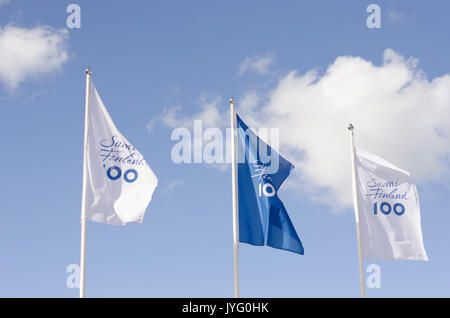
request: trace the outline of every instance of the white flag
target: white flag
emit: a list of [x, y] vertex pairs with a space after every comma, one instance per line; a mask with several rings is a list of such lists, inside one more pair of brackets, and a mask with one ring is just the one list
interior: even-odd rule
[[388, 260], [428, 260], [424, 247], [421, 226], [419, 197], [416, 186], [412, 181], [409, 173], [397, 167], [391, 163], [375, 155], [361, 151], [355, 150], [355, 161], [357, 173], [357, 191], [359, 206], [362, 252], [363, 258], [374, 258]]
[[95, 88], [93, 82], [90, 80], [88, 135], [87, 144], [86, 165], [87, 181], [85, 215], [87, 219], [97, 222], [113, 225], [123, 225], [128, 222], [134, 222], [141, 223], [146, 209], [157, 185], [157, 179], [139, 151], [121, 134], [114, 124]]

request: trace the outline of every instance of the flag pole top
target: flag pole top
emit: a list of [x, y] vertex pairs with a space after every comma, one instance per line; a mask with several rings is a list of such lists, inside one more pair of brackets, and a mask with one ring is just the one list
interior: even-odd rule
[[86, 74], [91, 75], [92, 73], [92, 71], [90, 67], [89, 67], [85, 70]]
[[235, 99], [231, 98], [229, 99], [229, 103], [233, 105], [233, 107], [235, 103]]
[[354, 127], [352, 123], [349, 123], [348, 127], [347, 127], [349, 131], [352, 131], [353, 132]]

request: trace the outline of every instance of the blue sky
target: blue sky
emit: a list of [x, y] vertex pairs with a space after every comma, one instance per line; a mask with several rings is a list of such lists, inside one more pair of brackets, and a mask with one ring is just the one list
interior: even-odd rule
[[[447, 32], [450, 26], [448, 1], [434, 1], [432, 5], [423, 1], [377, 1], [381, 8], [382, 28], [369, 30], [366, 25], [368, 1], [190, 1], [76, 1], [81, 8], [81, 29], [60, 30], [67, 56], [45, 71], [36, 66], [13, 88], [7, 84], [13, 77], [3, 77], [0, 85], [2, 170], [0, 240], [0, 297], [78, 297], [78, 290], [66, 288], [66, 266], [79, 263], [85, 68], [91, 66], [96, 87], [118, 128], [142, 152], [160, 181], [142, 224], [128, 224], [122, 228], [89, 222], [87, 236], [87, 297], [231, 297], [233, 293], [233, 264], [231, 203], [231, 171], [202, 164], [173, 164], [169, 153], [175, 142], [170, 140], [172, 128], [162, 119], [172, 107], [179, 107], [177, 118], [193, 119], [200, 112], [204, 99], [218, 101], [214, 105], [220, 113], [227, 114], [229, 97], [234, 96], [238, 102], [254, 90], [261, 96], [247, 119], [257, 120], [259, 112], [268, 114], [271, 92], [280, 92], [279, 82], [295, 69], [299, 77], [314, 68], [321, 77], [338, 57], [350, 55], [381, 66], [385, 49], [390, 48], [405, 58], [413, 57], [418, 60], [418, 69], [428, 81], [450, 74], [450, 49]], [[334, 206], [346, 202], [331, 202], [324, 189], [304, 189], [305, 183], [293, 183], [281, 190], [280, 196], [305, 247], [305, 256], [265, 247], [240, 246], [241, 297], [359, 297], [359, 281], [353, 208], [345, 206], [335, 213]], [[431, 178], [421, 177], [418, 186], [421, 204], [424, 241], [430, 262], [421, 262], [365, 260], [381, 266], [381, 289], [367, 289], [368, 297], [450, 297], [449, 215], [448, 136], [444, 147], [430, 149], [443, 165], [439, 171], [420, 164], [421, 156], [410, 157], [426, 140], [409, 143], [404, 152], [392, 154], [396, 164], [420, 175], [434, 174]], [[11, 1], [0, 6], [0, 26], [30, 29], [48, 26], [55, 32], [66, 27], [66, 8], [70, 1]], [[364, 139], [361, 131], [360, 145], [383, 155], [393, 149], [382, 143], [403, 144], [405, 140], [389, 141], [373, 134]], [[262, 56], [270, 59], [266, 66], [250, 67], [240, 74], [244, 61], [258, 61]], [[272, 123], [285, 141], [296, 138], [283, 132], [283, 122]], [[414, 130], [414, 121], [407, 116], [401, 124], [408, 134]], [[225, 115], [218, 125], [226, 126], [230, 117]], [[345, 139], [343, 152], [347, 155], [349, 141]], [[296, 162], [296, 171], [302, 171], [301, 162]], [[318, 183], [314, 175], [307, 180]], [[331, 181], [324, 186], [334, 189]], [[332, 147], [332, 140], [322, 148]], [[449, 93], [446, 85], [440, 90]]]

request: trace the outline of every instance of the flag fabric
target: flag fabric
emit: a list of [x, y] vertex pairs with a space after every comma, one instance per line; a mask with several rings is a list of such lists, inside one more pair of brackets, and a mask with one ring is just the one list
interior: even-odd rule
[[[245, 243], [258, 246], [268, 246], [293, 252], [304, 255], [303, 246], [282, 202], [278, 197], [278, 190], [283, 182], [289, 175], [294, 166], [282, 157], [250, 130], [237, 114], [237, 142], [238, 152], [241, 156], [238, 161], [238, 198], [239, 220], [239, 241]], [[264, 162], [263, 157], [262, 149], [271, 154], [272, 162]], [[275, 162], [279, 167], [274, 171], [269, 166]]]
[[129, 222], [141, 223], [146, 209], [157, 185], [157, 178], [144, 159], [141, 153], [120, 133], [113, 122], [91, 80], [90, 84], [88, 126], [86, 165], [87, 181], [85, 215], [86, 219], [111, 225], [123, 225]]
[[402, 170], [391, 163], [375, 155], [355, 149], [355, 162], [357, 178], [357, 191], [359, 207], [362, 254], [363, 258], [373, 258], [387, 260], [428, 260], [424, 246], [421, 225], [419, 197], [416, 186], [411, 179], [409, 172]]

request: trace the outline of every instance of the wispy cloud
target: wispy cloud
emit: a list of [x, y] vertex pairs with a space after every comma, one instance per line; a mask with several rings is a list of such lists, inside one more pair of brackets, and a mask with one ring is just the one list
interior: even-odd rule
[[0, 0], [0, 6], [2, 6], [7, 4], [11, 1], [9, 0]]
[[397, 23], [401, 22], [405, 17], [405, 15], [401, 12], [393, 10], [390, 10], [387, 15], [390, 22]]
[[247, 72], [254, 72], [258, 74], [265, 74], [269, 73], [269, 68], [272, 64], [274, 62], [274, 58], [273, 55], [269, 54], [264, 56], [246, 57], [244, 61], [240, 64], [238, 74], [238, 76], [240, 76]]
[[388, 22], [392, 24], [396, 24], [413, 23], [413, 21], [415, 21], [417, 17], [415, 12], [407, 11], [399, 11], [401, 10], [390, 8], [392, 9], [387, 9], [386, 17]]
[[184, 127], [189, 129], [193, 127], [194, 120], [202, 120], [204, 127], [222, 127], [224, 122], [222, 113], [219, 108], [222, 101], [221, 97], [202, 94], [199, 99], [198, 104], [201, 110], [193, 115], [180, 114], [184, 108], [180, 105], [166, 108], [162, 114], [151, 118], [147, 126], [148, 131], [151, 132], [157, 124], [161, 124], [167, 127], [172, 128]]
[[162, 194], [166, 194], [172, 191], [176, 188], [181, 186], [185, 183], [184, 182], [183, 180], [172, 180], [166, 185], [162, 188]]
[[[186, 128], [192, 132], [194, 131], [194, 122], [200, 120], [201, 122], [200, 126], [202, 130], [202, 134], [193, 133], [192, 138], [192, 153], [203, 152], [203, 137], [204, 139], [203, 133], [209, 128], [216, 128], [221, 129], [223, 133], [225, 128], [229, 126], [229, 108], [228, 104], [224, 105], [222, 97], [203, 94], [199, 97], [198, 106], [199, 110], [192, 114], [188, 113], [179, 105], [165, 109], [161, 115], [151, 118], [147, 126], [148, 131], [152, 132], [157, 125], [162, 125], [172, 129], [181, 128]], [[208, 166], [221, 170], [227, 170], [227, 165], [223, 163], [215, 163], [213, 164], [208, 164]]]

